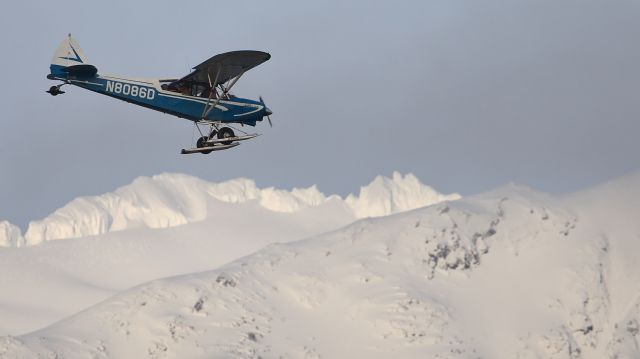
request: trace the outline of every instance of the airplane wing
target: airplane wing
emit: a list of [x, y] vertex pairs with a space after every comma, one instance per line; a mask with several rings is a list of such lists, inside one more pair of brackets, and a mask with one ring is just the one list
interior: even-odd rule
[[272, 56], [268, 53], [260, 51], [243, 50], [229, 52], [216, 55], [194, 67], [194, 71], [179, 80], [174, 82], [174, 84], [189, 82], [194, 83], [211, 84], [215, 87], [241, 75], [245, 72], [265, 62]]

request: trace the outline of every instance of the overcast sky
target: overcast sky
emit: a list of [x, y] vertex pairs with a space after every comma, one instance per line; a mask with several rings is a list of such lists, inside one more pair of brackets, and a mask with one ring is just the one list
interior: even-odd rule
[[[379, 174], [390, 175], [392, 171], [411, 172], [440, 191], [472, 194], [510, 182], [526, 184], [540, 190], [556, 193], [568, 192], [640, 169], [640, 44], [640, 2], [634, 0], [374, 1], [58, 1], [6, 1], [0, 14], [1, 61], [3, 82], [0, 100], [0, 216], [24, 227], [30, 220], [39, 219], [78, 196], [103, 194], [140, 176], [180, 171], [217, 182], [242, 176], [255, 179], [259, 185], [286, 188], [316, 184], [326, 193], [352, 193]], [[190, 122], [68, 86], [65, 95], [54, 98], [43, 92], [54, 83], [45, 79], [52, 54], [69, 31], [101, 73], [147, 77], [181, 77], [193, 66], [217, 53], [243, 48], [270, 51], [272, 60], [246, 74], [235, 88], [236, 95], [255, 99], [261, 94], [273, 112], [274, 128], [261, 123], [256, 130], [264, 135], [230, 151], [207, 155], [180, 156], [179, 150], [192, 144], [193, 126]]]

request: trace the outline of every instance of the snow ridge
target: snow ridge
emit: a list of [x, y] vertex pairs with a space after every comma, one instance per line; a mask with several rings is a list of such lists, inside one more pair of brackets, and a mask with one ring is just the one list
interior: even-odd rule
[[403, 175], [395, 171], [390, 179], [379, 175], [368, 185], [361, 188], [358, 196], [351, 194], [344, 200], [338, 195], [324, 195], [315, 185], [308, 188], [295, 188], [290, 191], [278, 189], [272, 187], [260, 189], [253, 180], [241, 178], [219, 183], [211, 183], [189, 175], [167, 173], [149, 177], [139, 177], [130, 184], [100, 196], [77, 198], [40, 221], [31, 221], [23, 239], [18, 228], [6, 222], [0, 226], [0, 245], [9, 246], [34, 245], [50, 240], [85, 237], [134, 228], [167, 228], [204, 220], [208, 215], [211, 201], [233, 204], [256, 203], [262, 207], [275, 212], [291, 213], [333, 202], [340, 202], [358, 218], [383, 216], [413, 209], [447, 200], [459, 199], [461, 195], [455, 194], [444, 195], [423, 184], [412, 174]]

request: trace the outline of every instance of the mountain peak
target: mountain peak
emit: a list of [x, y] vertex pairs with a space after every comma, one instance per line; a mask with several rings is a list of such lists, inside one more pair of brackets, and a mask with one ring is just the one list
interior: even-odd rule
[[[403, 175], [395, 171], [390, 178], [378, 175], [369, 185], [361, 187], [358, 197], [352, 194], [344, 199], [337, 195], [325, 195], [314, 185], [307, 188], [279, 189], [273, 187], [259, 188], [252, 179], [240, 178], [218, 183], [213, 183], [189, 175], [174, 173], [164, 173], [149, 177], [138, 177], [130, 184], [121, 187], [112, 192], [97, 196], [76, 198], [44, 219], [31, 222], [24, 237], [26, 244], [33, 245], [49, 240], [84, 237], [133, 228], [167, 228], [200, 221], [208, 217], [212, 209], [224, 204], [252, 204], [273, 212], [293, 213], [335, 202], [340, 203], [354, 219], [358, 218], [384, 216], [429, 205], [446, 200], [454, 200], [460, 198], [459, 194], [443, 195], [423, 183], [413, 174]], [[16, 238], [15, 228], [11, 227], [12, 238]], [[13, 239], [4, 243], [15, 243], [18, 239]]]
[[358, 197], [352, 194], [347, 197], [345, 201], [353, 210], [358, 218], [383, 216], [404, 211], [422, 207], [444, 201], [461, 199], [460, 195], [456, 193], [447, 195], [440, 194], [431, 187], [423, 184], [419, 180], [416, 176], [410, 173], [404, 176], [398, 172], [394, 172], [391, 178], [381, 176], [377, 176], [370, 184], [361, 188]]

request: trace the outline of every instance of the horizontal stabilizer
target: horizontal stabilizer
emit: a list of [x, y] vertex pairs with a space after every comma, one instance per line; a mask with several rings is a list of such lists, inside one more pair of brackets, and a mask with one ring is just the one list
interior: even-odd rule
[[94, 77], [97, 73], [97, 69], [95, 66], [87, 64], [82, 64], [78, 65], [75, 65], [62, 68], [61, 71], [66, 72], [71, 76], [82, 77]]

